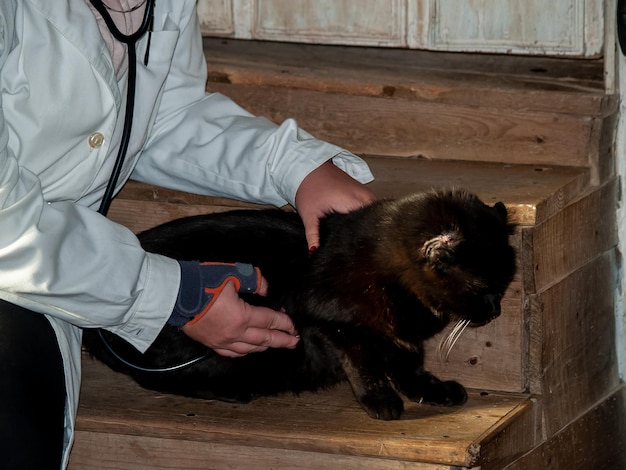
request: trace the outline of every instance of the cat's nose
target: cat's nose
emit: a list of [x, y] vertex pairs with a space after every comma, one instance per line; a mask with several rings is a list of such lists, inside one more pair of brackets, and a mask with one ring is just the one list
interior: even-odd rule
[[484, 301], [485, 305], [493, 318], [499, 316], [501, 312], [500, 301], [500, 296], [493, 294], [488, 294], [484, 296]]

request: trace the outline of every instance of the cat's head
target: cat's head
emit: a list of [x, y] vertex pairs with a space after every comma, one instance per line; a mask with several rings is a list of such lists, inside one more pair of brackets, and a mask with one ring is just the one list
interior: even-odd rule
[[402, 237], [408, 244], [405, 248], [410, 264], [403, 276], [405, 282], [413, 283], [418, 298], [435, 314], [445, 320], [471, 320], [471, 325], [479, 326], [488, 322], [500, 315], [501, 309], [500, 302], [515, 273], [515, 251], [508, 241], [514, 227], [509, 220], [506, 207], [500, 201], [493, 206], [489, 206], [480, 201], [476, 195], [463, 191], [451, 190], [433, 192], [411, 197], [402, 204], [407, 236]]

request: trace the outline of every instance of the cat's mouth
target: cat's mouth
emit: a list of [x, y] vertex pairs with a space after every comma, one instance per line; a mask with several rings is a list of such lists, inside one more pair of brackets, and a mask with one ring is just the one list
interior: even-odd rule
[[482, 299], [482, 305], [477, 305], [473, 314], [467, 316], [471, 319], [470, 327], [480, 327], [486, 325], [501, 315], [501, 303], [502, 295], [496, 294], [485, 294]]
[[486, 325], [497, 318], [500, 315], [496, 315], [491, 317], [484, 320], [471, 320], [469, 326], [473, 328], [476, 328], [481, 327]]

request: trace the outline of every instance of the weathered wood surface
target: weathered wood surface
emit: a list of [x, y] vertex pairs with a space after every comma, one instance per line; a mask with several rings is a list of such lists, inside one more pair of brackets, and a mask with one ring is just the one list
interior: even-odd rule
[[[589, 183], [589, 171], [580, 168], [453, 161], [435, 161], [424, 159], [399, 159], [383, 157], [365, 157], [376, 179], [370, 185], [378, 197], [397, 197], [434, 188], [462, 188], [474, 192], [489, 205], [501, 200], [510, 208], [517, 224], [530, 225], [543, 221], [579, 196]], [[194, 195], [134, 182], [129, 182], [112, 204], [110, 212], [111, 218], [138, 232], [173, 218], [215, 211], [259, 206], [229, 199]]]
[[519, 113], [508, 109], [482, 108], [477, 109], [451, 105], [442, 106], [408, 100], [349, 96], [334, 96], [326, 92], [272, 88], [232, 84], [214, 83], [208, 89], [226, 94], [254, 114], [267, 117], [278, 124], [288, 118], [295, 118], [300, 126], [318, 138], [332, 142], [353, 152], [405, 157], [421, 157], [435, 159], [447, 159], [554, 165], [587, 166], [592, 126], [592, 119], [562, 115], [551, 115], [528, 112]]
[[503, 420], [503, 426], [490, 432], [490, 435], [481, 440], [481, 447], [484, 457], [481, 461], [480, 470], [500, 470], [510, 462], [525, 454], [529, 449], [533, 449], [542, 441], [540, 413], [541, 407], [539, 398], [531, 397], [532, 408], [526, 413], [519, 413], [516, 417], [510, 416], [505, 425]]
[[540, 292], [557, 283], [563, 278], [595, 257], [617, 244], [616, 221], [617, 193], [618, 189], [617, 180], [612, 180], [586, 197], [570, 205], [533, 229], [533, 268], [536, 292]]
[[323, 0], [314, 1], [306, 0], [199, 0], [198, 7], [202, 33], [207, 35], [239, 38], [323, 44], [368, 45], [380, 47], [403, 47], [447, 51], [492, 52], [507, 54], [571, 55], [588, 57], [601, 55], [604, 41], [603, 0], [563, 0], [547, 3], [543, 0], [488, 0], [460, 2], [456, 0]]
[[531, 312], [531, 318], [541, 322], [540, 362], [541, 366], [539, 381], [541, 386], [542, 401], [546, 434], [552, 435], [577, 418], [581, 412], [589, 409], [619, 386], [615, 346], [614, 291], [616, 284], [616, 254], [614, 249], [600, 255], [539, 295], [534, 305], [541, 309]]
[[[77, 422], [77, 441], [73, 454], [73, 469], [85, 468], [77, 462], [93, 463], [96, 458], [102, 458], [102, 468], [110, 468], [103, 462], [120, 460], [116, 446], [121, 445], [125, 455], [135, 455], [136, 462], [141, 461], [149, 468], [169, 468], [168, 455], [180, 456], [182, 449], [189, 448], [201, 457], [206, 457], [213, 448], [219, 450], [218, 458], [226, 458], [228, 445], [245, 457], [262, 459], [253, 468], [269, 468], [289, 451], [310, 452], [310, 460], [322, 455], [322, 462], [333, 468], [341, 468], [341, 462], [358, 462], [352, 458], [365, 458], [363, 464], [381, 459], [463, 466], [477, 465], [488, 457], [480, 444], [491, 439], [493, 430], [500, 431], [532, 411], [533, 402], [523, 395], [480, 392], [471, 392], [469, 402], [462, 407], [444, 408], [408, 403], [402, 420], [387, 422], [370, 419], [356, 402], [348, 385], [316, 394], [305, 393], [298, 397], [287, 395], [261, 399], [246, 405], [192, 399], [153, 392], [141, 388], [125, 376], [114, 372], [85, 356], [83, 363], [83, 382]], [[189, 467], [182, 465], [175, 468], [193, 468], [195, 457], [188, 455]], [[380, 462], [380, 468], [404, 468], [399, 466]], [[329, 456], [338, 455], [336, 465]], [[526, 443], [515, 440], [518, 446]]]
[[204, 41], [209, 73], [208, 90], [224, 93], [252, 112], [278, 122], [290, 117], [296, 118], [302, 127], [318, 137], [343, 146], [356, 153], [516, 163], [551, 164], [592, 167], [598, 175], [603, 174], [594, 152], [601, 140], [601, 122], [617, 114], [616, 100], [604, 94], [601, 61], [572, 61], [563, 59], [521, 58], [515, 66], [513, 59], [500, 56], [468, 56], [461, 54], [439, 55], [425, 52], [208, 40]]
[[580, 413], [614, 390], [618, 383], [617, 362], [615, 349], [614, 296], [618, 258], [616, 251], [615, 210], [617, 202], [616, 181], [609, 181], [568, 206], [547, 220], [523, 232], [523, 247], [533, 247], [523, 257], [523, 274], [527, 279], [525, 286], [526, 300], [524, 304], [528, 335], [528, 390], [542, 395], [546, 432], [550, 435], [569, 423]]
[[328, 469], [357, 470], [451, 470], [450, 465], [443, 465], [392, 460], [385, 458], [359, 457], [337, 454], [258, 447], [251, 445], [234, 445], [177, 439], [157, 438], [134, 435], [110, 434], [98, 432], [78, 431], [76, 443], [69, 466], [69, 470], [151, 470], [164, 469], [187, 470], [313, 470]]
[[[609, 397], [601, 401], [580, 417], [525, 456], [504, 469], [508, 470], [566, 469], [571, 470], [617, 470], [626, 468], [626, 414], [626, 388], [623, 384], [618, 390]], [[488, 470], [487, 466], [482, 470]]]
[[204, 49], [208, 64], [209, 82], [282, 87], [339, 94], [390, 98], [394, 97], [434, 103], [464, 106], [484, 106], [521, 111], [529, 110], [582, 115], [604, 115], [612, 106], [604, 94], [604, 66], [602, 60], [581, 60], [457, 53], [442, 54], [434, 52], [393, 50], [361, 47], [357, 48], [228, 40], [205, 38]]
[[[425, 367], [442, 379], [460, 381], [465, 387], [512, 392], [522, 392], [527, 390], [527, 365], [525, 359], [528, 340], [525, 313], [522, 307], [523, 293], [519, 276], [516, 277], [502, 300], [502, 313], [499, 318], [479, 328], [468, 328], [454, 346], [447, 361], [440, 357], [438, 350], [440, 343], [451, 330], [453, 325], [448, 326], [445, 330], [425, 343]], [[513, 243], [519, 249], [519, 237], [515, 235]]]

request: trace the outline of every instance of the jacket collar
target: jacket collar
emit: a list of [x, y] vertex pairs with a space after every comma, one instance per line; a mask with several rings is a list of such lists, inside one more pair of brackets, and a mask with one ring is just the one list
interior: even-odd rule
[[63, 1], [37, 0], [27, 0], [36, 7], [73, 46], [80, 51], [107, 83], [114, 97], [117, 107], [121, 107], [121, 96], [117, 82], [110, 54], [101, 36], [95, 17], [86, 3], [87, 0], [67, 0]]

